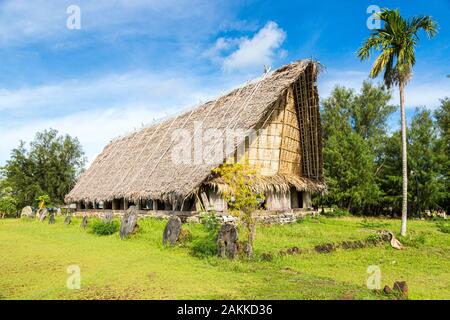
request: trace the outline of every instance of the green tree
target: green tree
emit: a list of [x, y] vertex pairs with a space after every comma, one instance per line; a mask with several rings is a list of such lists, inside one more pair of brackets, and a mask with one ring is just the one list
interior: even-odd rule
[[446, 98], [441, 100], [441, 104], [435, 112], [434, 116], [435, 115], [439, 138], [439, 154], [441, 155], [442, 173], [441, 177], [444, 182], [443, 196], [439, 204], [448, 214], [450, 211], [450, 99]]
[[414, 211], [420, 213], [425, 209], [437, 209], [441, 200], [445, 195], [445, 182], [443, 178], [443, 154], [440, 149], [438, 135], [436, 127], [433, 122], [431, 112], [427, 110], [418, 110], [412, 120], [409, 132], [408, 165], [410, 169], [410, 198], [413, 204]]
[[370, 73], [370, 77], [375, 78], [384, 71], [384, 81], [388, 88], [398, 84], [400, 95], [401, 125], [402, 139], [402, 212], [401, 235], [406, 235], [408, 179], [407, 170], [407, 150], [406, 121], [404, 105], [404, 87], [408, 83], [412, 76], [412, 69], [416, 62], [415, 55], [415, 47], [419, 40], [419, 34], [420, 30], [424, 30], [429, 37], [433, 37], [437, 32], [437, 25], [433, 19], [429, 16], [419, 16], [406, 19], [401, 16], [399, 10], [394, 10], [384, 9], [376, 15], [384, 24], [383, 28], [374, 30], [369, 37], [358, 51], [358, 57], [362, 60], [370, 58], [372, 50], [382, 51], [376, 59]]
[[239, 218], [242, 222], [247, 231], [248, 238], [246, 250], [247, 255], [251, 257], [253, 253], [253, 244], [256, 233], [256, 218], [255, 214], [259, 207], [260, 202], [257, 199], [264, 199], [264, 195], [254, 192], [254, 180], [253, 178], [256, 174], [256, 170], [247, 164], [236, 163], [234, 164], [224, 164], [213, 170], [215, 174], [219, 175], [223, 182], [227, 187], [223, 194], [228, 204], [228, 211], [233, 215]]
[[18, 147], [12, 150], [10, 160], [8, 160], [6, 166], [2, 168], [2, 174], [5, 178], [5, 182], [8, 186], [12, 187], [15, 198], [17, 199], [19, 208], [28, 205], [34, 204], [36, 196], [43, 193], [41, 188], [34, 177], [34, 164], [29, 160], [28, 153], [25, 147], [25, 142], [21, 141]]
[[63, 203], [65, 195], [70, 191], [83, 168], [86, 160], [80, 144], [78, 140], [68, 135], [60, 136], [56, 130], [51, 129], [36, 133], [35, 139], [29, 145], [29, 149], [26, 148], [25, 142], [21, 141], [18, 147], [11, 151], [11, 157], [6, 164], [2, 171], [8, 185], [12, 188], [14, 196], [17, 199], [19, 208], [27, 205], [36, 204], [36, 198], [46, 193], [56, 204]]
[[11, 215], [17, 212], [17, 202], [13, 195], [11, 187], [5, 187], [1, 189], [0, 190], [0, 212], [1, 218], [4, 218], [6, 214], [7, 215]]
[[379, 161], [378, 172], [376, 180], [380, 190], [380, 194], [379, 205], [384, 209], [389, 209], [392, 213], [400, 211], [401, 213], [402, 199], [402, 195], [398, 192], [402, 187], [402, 163], [401, 154], [397, 151], [401, 149], [401, 131], [396, 131], [389, 137], [387, 139], [382, 150], [379, 155]]
[[329, 204], [335, 204], [340, 207], [344, 207], [353, 212], [362, 211], [362, 207], [375, 203], [377, 198], [378, 188], [374, 179], [375, 166], [374, 159], [374, 155], [367, 142], [354, 132], [350, 131], [344, 132], [342, 131], [333, 135], [325, 142], [324, 151], [324, 162], [330, 164], [325, 166], [325, 176], [329, 191], [325, 198]]
[[396, 109], [395, 105], [388, 104], [392, 97], [391, 91], [382, 85], [374, 86], [370, 81], [364, 81], [360, 93], [354, 97], [354, 101], [350, 106], [350, 120], [355, 131], [359, 135], [365, 140], [369, 142], [374, 152], [378, 153], [385, 142], [387, 136], [386, 133], [387, 129], [386, 124], [389, 117]]
[[[409, 207], [414, 212], [419, 214], [427, 209], [436, 209], [442, 206], [447, 191], [445, 173], [448, 167], [445, 163], [447, 155], [442, 149], [442, 145], [439, 139], [438, 131], [430, 111], [426, 110], [417, 110], [408, 129], [408, 167], [410, 170], [408, 186], [409, 186], [408, 198], [409, 202]], [[402, 177], [401, 173], [402, 159], [398, 151], [401, 146], [401, 131], [395, 131], [385, 145], [383, 164], [378, 181], [382, 194], [381, 204], [388, 207], [392, 207], [396, 210], [401, 207], [402, 198], [397, 191], [402, 185]]]
[[376, 182], [377, 168], [377, 162], [380, 157], [379, 153], [386, 138], [386, 120], [394, 110], [393, 106], [389, 105], [391, 94], [383, 85], [375, 86], [368, 81], [365, 81], [360, 92], [356, 93], [352, 90], [337, 86], [328, 98], [323, 100], [321, 113], [324, 138], [324, 165], [325, 177], [329, 190], [328, 194], [321, 200], [322, 204], [333, 205], [344, 207], [353, 212], [362, 212], [369, 207], [377, 204], [379, 192]]

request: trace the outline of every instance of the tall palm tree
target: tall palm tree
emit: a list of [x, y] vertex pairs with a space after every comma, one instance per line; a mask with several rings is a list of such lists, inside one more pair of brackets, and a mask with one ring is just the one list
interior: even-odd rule
[[412, 76], [412, 69], [416, 61], [415, 56], [415, 47], [419, 41], [419, 31], [424, 30], [430, 39], [437, 34], [437, 23], [429, 16], [417, 16], [407, 19], [403, 18], [398, 10], [384, 9], [375, 16], [385, 25], [382, 28], [374, 30], [358, 51], [358, 57], [362, 60], [369, 59], [373, 50], [380, 52], [374, 63], [370, 73], [370, 78], [375, 78], [384, 71], [384, 81], [387, 87], [398, 86], [400, 94], [401, 126], [402, 140], [402, 212], [401, 235], [406, 235], [407, 211], [407, 150], [406, 127], [406, 121], [404, 105], [404, 87], [408, 83]]

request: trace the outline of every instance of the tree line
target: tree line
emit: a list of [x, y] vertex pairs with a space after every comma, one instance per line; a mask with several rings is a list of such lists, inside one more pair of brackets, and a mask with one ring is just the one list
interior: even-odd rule
[[0, 168], [0, 213], [14, 215], [19, 210], [25, 206], [31, 205], [36, 207], [40, 197], [47, 196], [53, 205], [59, 205], [64, 203], [64, 197], [74, 185], [77, 178], [84, 169], [86, 161], [82, 147], [77, 138], [73, 138], [69, 135], [59, 135], [57, 130], [51, 129], [36, 133], [34, 140], [27, 145], [24, 141], [20, 141], [19, 146], [11, 151], [11, 155], [5, 166]]
[[[346, 209], [354, 214], [371, 215], [390, 214], [395, 215], [401, 213], [402, 195], [402, 175], [401, 130], [391, 131], [389, 122], [397, 107], [390, 104], [392, 92], [382, 85], [375, 85], [366, 80], [359, 92], [338, 85], [321, 104], [321, 111], [323, 134], [324, 177], [329, 190], [325, 195], [315, 197], [315, 203], [320, 206], [334, 206]], [[47, 194], [54, 204], [62, 204], [65, 196], [75, 184], [77, 178], [84, 169], [86, 161], [82, 148], [78, 140], [68, 135], [59, 135], [56, 130], [51, 129], [37, 133], [34, 140], [28, 144], [21, 141], [18, 147], [12, 150], [10, 158], [1, 170], [0, 189], [0, 213], [5, 214], [14, 214], [23, 207], [29, 205], [37, 206], [38, 198]], [[408, 135], [408, 216], [421, 215], [427, 210], [450, 210], [450, 98], [445, 98], [434, 112], [426, 108], [416, 109], [412, 119], [407, 127]]]
[[[316, 205], [325, 206], [336, 206], [357, 214], [372, 215], [387, 214], [396, 215], [401, 213], [402, 205], [402, 178], [401, 129], [394, 131], [390, 130], [389, 120], [397, 108], [389, 103], [392, 93], [383, 85], [374, 85], [366, 80], [359, 92], [337, 85], [328, 98], [322, 101], [321, 109], [324, 147], [324, 173], [329, 193], [315, 198]], [[441, 99], [440, 106], [433, 112], [426, 108], [417, 108], [411, 121], [406, 127], [408, 151], [408, 208], [409, 216], [414, 215], [420, 216], [427, 210], [449, 210], [450, 196], [449, 176], [450, 172], [450, 134], [449, 130], [450, 114], [450, 98]]]

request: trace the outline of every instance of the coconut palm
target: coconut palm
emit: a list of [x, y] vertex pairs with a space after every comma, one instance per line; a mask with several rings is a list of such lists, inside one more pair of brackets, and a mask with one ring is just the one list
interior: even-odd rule
[[412, 76], [412, 69], [416, 61], [415, 56], [415, 47], [419, 41], [419, 33], [422, 29], [430, 39], [435, 36], [437, 32], [437, 23], [429, 16], [417, 16], [407, 19], [403, 18], [398, 10], [383, 9], [382, 11], [376, 14], [376, 18], [381, 20], [384, 26], [382, 28], [374, 30], [358, 51], [358, 57], [362, 60], [369, 59], [372, 51], [381, 51], [374, 63], [370, 73], [370, 78], [375, 78], [384, 71], [384, 81], [387, 87], [398, 86], [400, 94], [401, 126], [402, 138], [402, 177], [403, 181], [402, 186], [402, 213], [401, 234], [406, 235], [407, 207], [407, 153], [406, 124], [404, 104], [404, 87], [408, 83]]

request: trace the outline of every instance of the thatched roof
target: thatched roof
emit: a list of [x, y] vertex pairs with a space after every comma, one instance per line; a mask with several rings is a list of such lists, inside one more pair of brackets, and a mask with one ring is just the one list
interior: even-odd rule
[[[123, 198], [132, 200], [143, 199], [156, 199], [174, 201], [189, 195], [200, 187], [210, 175], [212, 169], [220, 165], [221, 161], [205, 164], [176, 164], [171, 159], [172, 131], [177, 128], [185, 128], [194, 132], [194, 122], [203, 122], [203, 128], [225, 129], [231, 126], [247, 130], [255, 127], [267, 115], [278, 98], [305, 72], [306, 68], [313, 68], [315, 74], [317, 73], [318, 63], [310, 60], [302, 60], [286, 65], [256, 81], [234, 90], [216, 100], [207, 102], [191, 111], [186, 112], [178, 116], [152, 125], [115, 140], [108, 144], [95, 160], [87, 171], [82, 175], [73, 189], [66, 197], [66, 202], [85, 201], [109, 201], [115, 198]], [[321, 191], [325, 186], [319, 181], [313, 181], [300, 177], [283, 177], [283, 175], [263, 178], [265, 185], [278, 185], [283, 188], [291, 185], [301, 190]]]

